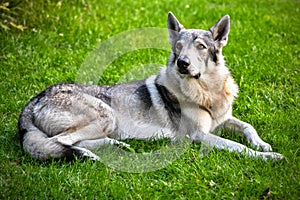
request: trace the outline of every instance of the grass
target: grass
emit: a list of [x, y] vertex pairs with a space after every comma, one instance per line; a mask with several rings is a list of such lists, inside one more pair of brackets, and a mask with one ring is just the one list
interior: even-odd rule
[[[23, 0], [5, 14], [13, 16], [14, 24], [7, 29], [0, 28], [0, 77], [0, 116], [0, 199], [95, 199], [281, 199], [300, 199], [300, 141], [299, 137], [300, 89], [299, 65], [300, 51], [299, 1], [278, 0], [252, 1], [231, 0], [213, 1], [199, 0], [169, 2], [165, 0], [159, 1], [110, 1], [106, 0], [76, 1], [31, 1]], [[165, 168], [150, 173], [125, 173], [108, 167], [100, 162], [92, 162], [88, 160], [76, 160], [71, 163], [53, 160], [46, 162], [37, 161], [22, 152], [18, 139], [17, 120], [21, 110], [30, 98], [48, 86], [60, 82], [75, 82], [78, 70], [85, 59], [96, 46], [110, 37], [128, 30], [145, 27], [166, 27], [167, 12], [171, 10], [185, 26], [206, 29], [213, 25], [223, 14], [231, 15], [231, 31], [228, 44], [223, 51], [227, 62], [240, 88], [240, 94], [234, 106], [234, 115], [254, 125], [262, 138], [271, 144], [274, 150], [283, 154], [286, 158], [279, 162], [263, 161], [224, 151], [211, 150], [203, 157], [203, 147], [199, 145], [191, 145], [181, 157]], [[105, 71], [99, 82], [103, 84], [113, 84], [119, 82], [130, 71], [129, 80], [137, 77], [131, 67], [147, 63], [167, 63], [168, 52], [148, 49], [129, 53], [114, 61]], [[138, 152], [148, 151], [155, 143], [150, 144], [131, 141], [137, 144]], [[226, 137], [246, 143], [235, 136], [222, 134]], [[146, 69], [145, 74], [156, 73], [156, 69]], [[6, 17], [0, 20], [10, 19]]]

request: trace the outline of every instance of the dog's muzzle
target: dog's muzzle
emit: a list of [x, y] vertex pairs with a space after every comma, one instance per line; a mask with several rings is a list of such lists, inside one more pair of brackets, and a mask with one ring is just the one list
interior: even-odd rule
[[194, 74], [196, 75], [191, 74], [191, 73], [188, 68], [189, 67], [191, 63], [189, 59], [190, 58], [184, 57], [179, 57], [177, 61], [178, 70], [180, 74], [187, 74], [192, 75], [195, 79], [199, 79], [201, 75], [200, 73]]

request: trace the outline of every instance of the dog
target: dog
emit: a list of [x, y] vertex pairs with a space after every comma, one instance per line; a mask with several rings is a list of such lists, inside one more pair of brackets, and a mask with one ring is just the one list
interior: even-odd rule
[[[135, 139], [168, 138], [176, 140], [188, 137], [190, 141], [204, 144], [210, 147], [242, 153], [252, 157], [260, 157], [265, 160], [271, 159], [276, 160], [284, 158], [281, 154], [272, 152], [271, 146], [260, 138], [253, 126], [232, 116], [232, 105], [238, 93], [238, 87], [229, 70], [225, 65], [222, 49], [227, 43], [230, 30], [230, 17], [226, 15], [219, 19], [217, 23], [208, 30], [194, 29], [186, 29], [170, 11], [167, 22], [171, 52], [167, 66], [161, 69], [157, 75], [151, 76], [143, 80], [111, 86], [104, 86], [62, 83], [51, 86], [32, 99], [21, 112], [18, 125], [22, 145], [24, 150], [36, 158], [42, 160], [53, 158], [70, 158], [77, 155], [86, 156], [97, 161], [99, 157], [90, 150], [104, 144], [116, 144], [127, 145], [120, 140], [131, 138]], [[237, 142], [222, 138], [213, 132], [218, 128], [224, 128], [235, 132], [243, 136], [256, 148], [255, 150]]]

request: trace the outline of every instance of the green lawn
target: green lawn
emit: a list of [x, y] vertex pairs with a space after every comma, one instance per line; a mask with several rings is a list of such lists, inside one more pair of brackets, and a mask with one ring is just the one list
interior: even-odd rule
[[[300, 199], [300, 81], [300, 2], [296, 0], [222, 0], [208, 1], [202, 0], [158, 1], [106, 0], [36, 1], [24, 0], [7, 10], [4, 3], [11, 0], [0, 0], [0, 75], [0, 121], [0, 199], [92, 199], [281, 199]], [[264, 140], [272, 145], [274, 151], [282, 153], [285, 157], [281, 162], [265, 162], [260, 159], [253, 159], [239, 154], [216, 150], [204, 151], [202, 145], [192, 144], [182, 156], [165, 168], [146, 173], [126, 173], [111, 168], [100, 162], [92, 162], [88, 160], [77, 160], [73, 162], [57, 161], [40, 162], [23, 153], [19, 142], [17, 124], [19, 113], [30, 98], [50, 85], [60, 82], [76, 82], [79, 69], [89, 54], [100, 43], [117, 34], [133, 29], [147, 27], [166, 28], [167, 11], [172, 11], [187, 28], [197, 28], [208, 29], [222, 16], [228, 13], [231, 17], [231, 30], [228, 44], [223, 51], [228, 65], [240, 88], [240, 92], [234, 107], [234, 115], [252, 124]], [[98, 84], [114, 84], [125, 80], [133, 80], [142, 76], [156, 73], [159, 67], [136, 68], [146, 63], [166, 64], [169, 52], [156, 49], [142, 49], [121, 56], [108, 66], [99, 79]], [[140, 152], [158, 149], [160, 144], [135, 141], [128, 141]], [[240, 142], [247, 143], [242, 139], [224, 132], [223, 136]]]

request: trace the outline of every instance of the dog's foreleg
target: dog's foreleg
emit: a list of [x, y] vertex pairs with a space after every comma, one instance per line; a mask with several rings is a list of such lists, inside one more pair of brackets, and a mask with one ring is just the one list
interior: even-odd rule
[[196, 142], [200, 142], [205, 144], [206, 145], [211, 147], [215, 147], [220, 150], [225, 149], [225, 150], [234, 151], [238, 152], [243, 153], [252, 157], [261, 157], [265, 160], [270, 159], [282, 159], [283, 157], [282, 155], [277, 153], [271, 152], [261, 152], [253, 150], [239, 143], [223, 138], [220, 137], [209, 133], [204, 133], [200, 131], [191, 135], [191, 139]]
[[271, 145], [263, 141], [259, 136], [253, 126], [234, 117], [233, 117], [224, 122], [224, 127], [227, 129], [229, 129], [235, 132], [237, 132], [246, 137], [247, 141], [249, 142], [258, 149], [258, 148], [262, 148], [262, 150], [266, 152], [268, 151], [272, 151]]

